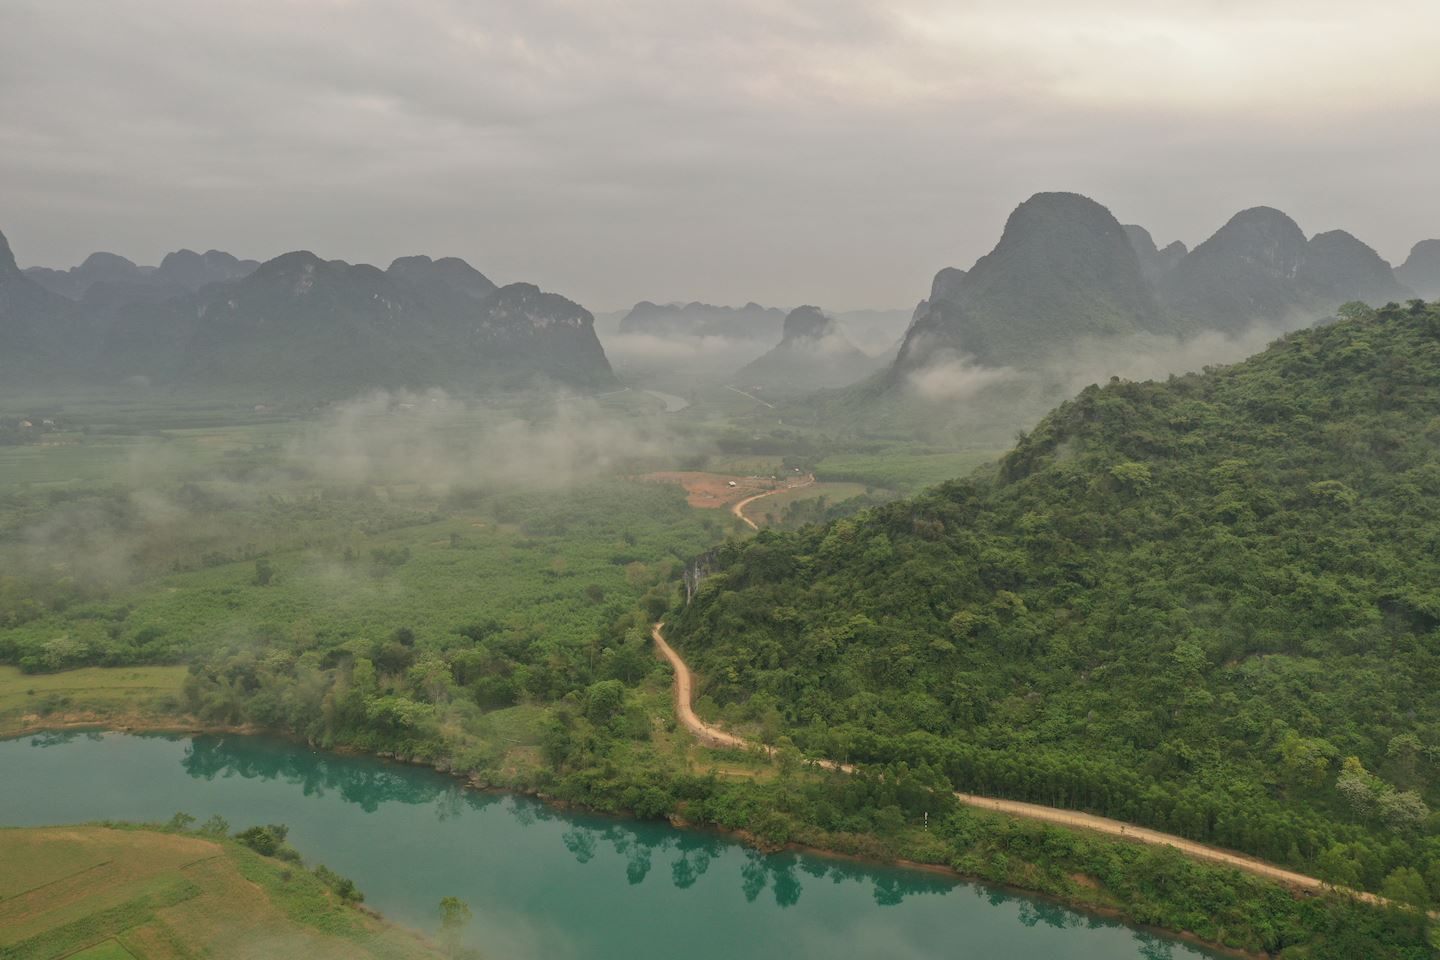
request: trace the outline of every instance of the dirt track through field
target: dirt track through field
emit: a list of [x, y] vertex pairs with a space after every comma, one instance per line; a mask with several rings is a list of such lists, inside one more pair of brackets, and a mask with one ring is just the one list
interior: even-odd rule
[[[1088, 830], [1149, 844], [1169, 846], [1195, 858], [1223, 864], [1302, 890], [1317, 891], [1337, 889], [1317, 878], [1291, 871], [1260, 860], [1132, 824], [1068, 809], [956, 792], [955, 797], [966, 805], [1018, 817]], [[674, 668], [676, 713], [680, 723], [704, 745], [745, 749], [753, 746], [749, 741], [704, 722], [694, 713], [692, 705], [693, 677], [687, 665], [665, 639], [662, 632], [664, 624], [660, 622], [653, 625], [652, 635], [658, 651]], [[815, 764], [823, 769], [854, 773], [854, 765], [828, 760], [816, 760]], [[1344, 891], [1350, 895], [1372, 903], [1387, 904], [1384, 899], [1369, 893]], [[762, 747], [769, 754], [773, 748]]]
[[813, 475], [808, 475], [804, 481], [760, 493], [746, 498], [734, 504], [731, 508], [731, 513], [755, 530], [759, 529], [758, 525], [744, 513], [744, 508], [749, 504], [762, 498], [808, 486], [814, 483], [815, 479]]

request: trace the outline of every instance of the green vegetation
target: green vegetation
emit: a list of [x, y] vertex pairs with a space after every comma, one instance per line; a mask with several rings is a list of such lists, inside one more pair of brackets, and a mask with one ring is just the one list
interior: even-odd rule
[[980, 450], [949, 453], [918, 453], [846, 454], [827, 456], [815, 466], [816, 477], [822, 481], [851, 482], [909, 493], [972, 473], [981, 466], [999, 458], [999, 451]]
[[1403, 900], [1440, 900], [1440, 823], [1430, 810], [1440, 799], [1439, 607], [1433, 591], [1440, 574], [1440, 459], [1435, 411], [1440, 408], [1440, 308], [1417, 303], [1374, 312], [1354, 306], [1345, 322], [1291, 335], [1244, 364], [1160, 383], [1113, 382], [1062, 405], [1001, 461], [998, 478], [955, 481], [919, 498], [796, 534], [767, 533], [721, 550], [694, 604], [671, 617], [673, 637], [705, 679], [700, 694], [719, 707], [743, 703], [811, 755], [924, 767], [955, 788], [1089, 810], [1259, 855], [1345, 885], [1404, 892]]
[[0, 666], [0, 737], [28, 725], [24, 717], [43, 718], [87, 712], [100, 716], [126, 716], [139, 720], [172, 717], [178, 712], [186, 670], [183, 666], [137, 666], [118, 668], [88, 667], [51, 674], [26, 674], [16, 667]]
[[80, 956], [90, 960], [165, 960], [195, 956], [250, 957], [256, 950], [322, 958], [374, 957], [395, 960], [438, 958], [441, 954], [419, 938], [346, 906], [345, 899], [330, 892], [320, 872], [307, 872], [289, 847], [271, 850], [286, 855], [282, 860], [253, 851], [244, 831], [236, 842], [215, 831], [189, 832], [193, 818], [179, 815], [169, 828], [123, 825], [0, 829], [0, 956], [8, 960], [45, 960]]
[[[1437, 727], [1428, 582], [1433, 581], [1433, 414], [1440, 392], [1433, 313], [1391, 310], [1292, 337], [1251, 363], [1202, 376], [1089, 390], [1050, 417], [997, 466], [902, 504], [882, 505], [866, 487], [903, 491], [993, 460], [991, 455], [701, 423], [719, 453], [658, 455], [674, 438], [629, 433], [644, 455], [612, 455], [609, 429], [587, 421], [559, 438], [601, 432], [602, 468], [538, 460], [468, 410], [439, 421], [372, 407], [300, 421], [244, 423], [233, 409], [191, 426], [178, 411], [122, 410], [101, 432], [98, 407], [63, 423], [67, 446], [28, 445], [15, 483], [0, 472], [0, 663], [0, 732], [36, 716], [247, 724], [337, 746], [432, 763], [480, 783], [529, 790], [595, 808], [744, 830], [766, 845], [800, 842], [868, 856], [932, 862], [1247, 950], [1314, 958], [1426, 956], [1423, 914], [1326, 898], [1298, 899], [1280, 887], [1170, 853], [955, 807], [953, 787], [1090, 809], [1248, 851], [1409, 903], [1429, 902], [1440, 880], [1434, 819]], [[731, 517], [686, 506], [683, 489], [629, 479], [650, 470], [720, 463], [767, 475], [811, 469], [845, 496], [776, 496], [778, 531], [726, 544]], [[683, 565], [719, 544], [697, 602], [670, 616], [674, 637], [703, 678], [697, 710], [782, 747], [777, 758], [700, 749], [673, 723], [669, 674], [651, 655], [647, 625], [673, 606]], [[250, 828], [226, 845], [262, 864], [287, 850], [281, 827]], [[801, 753], [859, 761], [865, 772], [848, 778], [806, 768]], [[320, 867], [310, 876], [330, 901], [356, 891]]]

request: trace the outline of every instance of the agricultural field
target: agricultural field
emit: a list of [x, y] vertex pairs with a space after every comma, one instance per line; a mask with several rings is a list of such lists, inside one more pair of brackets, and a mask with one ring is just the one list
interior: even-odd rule
[[970, 473], [998, 459], [1001, 451], [989, 450], [967, 450], [958, 452], [928, 453], [882, 452], [878, 453], [839, 453], [823, 457], [813, 470], [818, 479], [823, 481], [848, 482], [909, 494]]
[[264, 857], [225, 838], [126, 827], [70, 826], [0, 830], [0, 955], [9, 960], [164, 960], [202, 956], [220, 958], [286, 955], [314, 958], [384, 958], [388, 960], [430, 960], [443, 954], [415, 934], [386, 924], [345, 902], [304, 867]]
[[178, 708], [186, 669], [182, 666], [85, 667], [49, 674], [26, 674], [12, 666], [0, 666], [0, 737], [10, 735], [49, 719], [60, 717], [72, 722], [79, 719], [113, 720], [122, 719], [138, 723], [174, 716]]
[[880, 496], [885, 492], [857, 483], [820, 482], [778, 491], [752, 503], [744, 509], [745, 515], [761, 526], [772, 525], [786, 516], [794, 505], [822, 500], [830, 506], [873, 492]]

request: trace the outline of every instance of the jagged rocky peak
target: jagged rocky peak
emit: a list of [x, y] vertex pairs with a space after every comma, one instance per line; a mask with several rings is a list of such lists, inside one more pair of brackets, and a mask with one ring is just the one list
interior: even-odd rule
[[125, 257], [107, 252], [96, 252], [89, 255], [76, 270], [84, 274], [89, 283], [104, 282], [132, 282], [142, 279], [144, 275], [137, 264]]
[[195, 291], [209, 283], [241, 279], [253, 272], [260, 265], [257, 261], [239, 259], [227, 252], [211, 249], [202, 254], [188, 249], [181, 249], [168, 254], [162, 260], [154, 275], [157, 281], [182, 287]]
[[957, 292], [967, 273], [965, 270], [953, 267], [946, 267], [937, 272], [932, 282], [929, 300], [952, 299]]
[[1196, 248], [1195, 255], [1214, 252], [1244, 257], [1256, 266], [1276, 276], [1295, 277], [1306, 255], [1308, 243], [1303, 231], [1293, 219], [1280, 210], [1264, 205], [1238, 212], [1209, 239]]
[[1440, 299], [1440, 239], [1426, 239], [1415, 244], [1404, 263], [1396, 269], [1396, 277], [1419, 296], [1428, 299]]
[[942, 271], [932, 286], [930, 301], [920, 304], [896, 361], [900, 371], [928, 365], [935, 357], [959, 352], [985, 364], [1006, 365], [1025, 363], [1079, 338], [1123, 334], [1155, 329], [1163, 324], [1158, 305], [1125, 229], [1104, 206], [1077, 193], [1049, 192], [1034, 195], [1011, 212], [998, 244], [968, 271]]
[[20, 272], [9, 243], [4, 234], [0, 231], [0, 279]]
[[543, 291], [532, 283], [518, 282], [499, 288], [488, 301], [489, 315], [493, 321], [523, 328], [543, 329], [556, 327], [593, 328], [593, 316], [585, 308], [561, 295]]
[[262, 263], [253, 273], [251, 279], [262, 281], [278, 278], [292, 278], [324, 272], [349, 266], [342, 261], [326, 261], [306, 249], [283, 254]]
[[1189, 251], [1185, 243], [1177, 240], [1172, 242], [1160, 250], [1158, 254], [1160, 265], [1163, 271], [1167, 273], [1186, 256]]
[[1179, 241], [1174, 241], [1162, 249], [1158, 247], [1149, 231], [1141, 225], [1127, 224], [1122, 227], [1135, 253], [1143, 274], [1150, 283], [1158, 283], [1179, 261], [1188, 252], [1185, 244]]
[[618, 333], [677, 338], [702, 337], [718, 337], [736, 339], [767, 339], [772, 336], [775, 325], [783, 320], [784, 312], [776, 308], [768, 308], [752, 301], [739, 308], [715, 305], [698, 301], [659, 304], [646, 300], [637, 303], [618, 324]]
[[1330, 290], [1334, 298], [1357, 299], [1375, 305], [1407, 298], [1411, 293], [1395, 276], [1392, 266], [1373, 249], [1346, 231], [1335, 230], [1317, 234], [1309, 242], [1301, 276], [1319, 287]]
[[793, 342], [799, 340], [819, 340], [840, 333], [832, 318], [827, 317], [817, 306], [803, 305], [792, 310], [785, 318], [782, 329], [782, 342]]
[[391, 263], [386, 273], [397, 280], [419, 286], [438, 283], [477, 299], [483, 299], [494, 293], [498, 288], [491, 280], [464, 260], [456, 257], [445, 257], [433, 260], [428, 256], [417, 255], [398, 258]]

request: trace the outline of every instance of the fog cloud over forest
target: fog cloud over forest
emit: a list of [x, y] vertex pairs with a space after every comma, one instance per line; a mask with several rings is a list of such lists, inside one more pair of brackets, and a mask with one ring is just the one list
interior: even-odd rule
[[652, 461], [683, 447], [660, 417], [612, 416], [591, 400], [571, 397], [545, 403], [523, 415], [431, 392], [376, 392], [334, 405], [314, 422], [308, 422], [279, 450], [262, 450], [216, 464], [198, 465], [161, 440], [140, 441], [107, 483], [56, 490], [44, 513], [0, 534], [0, 576], [113, 585], [165, 570], [178, 559], [182, 566], [246, 559], [266, 553], [284, 532], [251, 523], [257, 512], [285, 505], [323, 502], [327, 496], [384, 496], [402, 506], [411, 499], [444, 497], [458, 491], [488, 494], [559, 490], [605, 473], [648, 468]]
[[421, 393], [380, 391], [335, 406], [287, 447], [287, 462], [320, 482], [336, 484], [418, 484], [432, 490], [471, 487], [555, 489], [596, 474], [664, 455], [674, 444], [662, 422], [604, 416], [594, 402], [576, 397], [559, 400], [544, 416], [533, 420], [494, 412], [436, 390]]
[[986, 367], [954, 349], [930, 350], [931, 361], [905, 375], [911, 396], [936, 404], [945, 417], [956, 417], [956, 424], [973, 428], [980, 422], [989, 422], [997, 437], [1029, 427], [1050, 409], [1092, 384], [1103, 384], [1113, 377], [1141, 381], [1200, 371], [1206, 367], [1237, 362], [1260, 351], [1287, 331], [1282, 325], [1256, 323], [1236, 334], [1210, 330], [1187, 338], [1141, 333], [1111, 338], [1083, 338], [1062, 352], [1039, 359], [1025, 367]]

